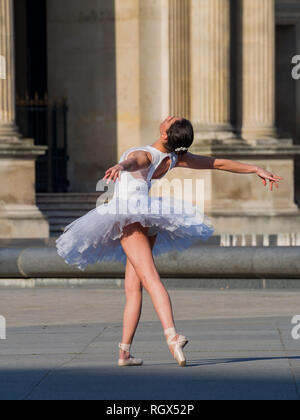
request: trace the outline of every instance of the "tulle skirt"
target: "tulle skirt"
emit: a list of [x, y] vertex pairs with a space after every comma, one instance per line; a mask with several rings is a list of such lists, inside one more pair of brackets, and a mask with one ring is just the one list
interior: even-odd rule
[[126, 256], [120, 242], [123, 235], [124, 227], [138, 222], [144, 227], [149, 228], [149, 236], [158, 236], [152, 253], [155, 257], [173, 251], [184, 251], [199, 240], [205, 241], [213, 235], [214, 229], [210, 219], [195, 206], [190, 203], [175, 199], [151, 198], [143, 199], [131, 200], [130, 208], [128, 208], [128, 201], [119, 198], [94, 209], [65, 228], [64, 232], [56, 241], [57, 253], [70, 265], [75, 265], [83, 272], [87, 266], [105, 261], [119, 261], [126, 265]]

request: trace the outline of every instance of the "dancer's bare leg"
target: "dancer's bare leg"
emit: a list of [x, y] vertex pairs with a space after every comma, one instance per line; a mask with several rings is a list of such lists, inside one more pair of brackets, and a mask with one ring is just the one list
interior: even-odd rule
[[[134, 268], [129, 260], [127, 260], [125, 279], [125, 285], [126, 303], [124, 312], [123, 323], [123, 334], [122, 343], [131, 344], [134, 338], [135, 333], [139, 322], [142, 310], [143, 287], [141, 282], [139, 278], [136, 273]], [[130, 357], [130, 353], [120, 350], [120, 358], [125, 359]], [[150, 246], [152, 250], [156, 240], [156, 236], [152, 236], [154, 237], [149, 237]]]
[[160, 320], [164, 330], [171, 328], [175, 328], [172, 306], [169, 295], [161, 280], [154, 263], [151, 246], [147, 234], [147, 230], [137, 223], [126, 227], [124, 232], [124, 236], [121, 240], [121, 244], [142, 285], [150, 295], [152, 302]]

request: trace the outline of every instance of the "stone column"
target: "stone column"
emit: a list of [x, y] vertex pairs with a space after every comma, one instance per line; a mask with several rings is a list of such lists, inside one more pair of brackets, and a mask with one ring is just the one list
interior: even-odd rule
[[238, 48], [239, 52], [238, 75], [239, 73], [238, 94], [238, 131], [244, 139], [255, 142], [257, 140], [271, 139], [276, 137], [275, 120], [275, 7], [274, 0], [238, 0], [239, 42]]
[[232, 127], [230, 122], [231, 112], [230, 90], [231, 60], [231, 51], [230, 47], [231, 39], [231, 21], [230, 0], [191, 0], [191, 103], [191, 117], [196, 131], [197, 139], [225, 139], [234, 137]]
[[169, 0], [169, 37], [170, 59], [170, 113], [176, 115], [188, 118], [190, 117], [190, 28], [190, 0]]
[[14, 86], [15, 82], [14, 69], [14, 48], [13, 15], [13, 11], [12, 0], [0, 0], [0, 54], [2, 58], [1, 62], [4, 67], [3, 72], [4, 78], [0, 80], [0, 141], [9, 141], [16, 140], [20, 137], [17, 132], [17, 128], [15, 124], [15, 90]]
[[32, 139], [21, 139], [15, 123], [15, 87], [14, 54], [13, 7], [13, 0], [0, 0], [0, 49], [1, 63], [4, 67], [1, 72], [2, 76], [0, 83], [0, 179], [4, 181], [0, 183], [0, 239], [45, 238], [49, 237], [49, 226], [47, 221], [35, 205], [35, 160], [37, 156], [45, 153], [46, 147], [35, 147]]

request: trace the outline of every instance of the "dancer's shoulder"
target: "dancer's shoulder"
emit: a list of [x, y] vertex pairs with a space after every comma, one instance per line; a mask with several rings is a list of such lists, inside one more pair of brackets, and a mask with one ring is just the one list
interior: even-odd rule
[[146, 146], [143, 146], [139, 147], [134, 147], [127, 150], [123, 155], [121, 159], [121, 160], [125, 160], [135, 158], [140, 161], [146, 161], [153, 162], [154, 158], [154, 156], [151, 150], [151, 149]]

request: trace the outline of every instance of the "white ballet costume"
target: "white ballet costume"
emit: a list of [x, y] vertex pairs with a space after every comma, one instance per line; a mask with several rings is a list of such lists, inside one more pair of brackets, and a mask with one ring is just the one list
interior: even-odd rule
[[132, 148], [123, 154], [119, 163], [124, 162], [133, 151], [145, 151], [151, 154], [152, 162], [149, 168], [134, 172], [121, 171], [121, 179], [116, 181], [114, 195], [110, 201], [97, 207], [65, 228], [64, 232], [56, 241], [57, 252], [63, 258], [67, 264], [76, 266], [84, 272], [87, 266], [105, 261], [119, 261], [126, 265], [126, 256], [119, 240], [123, 237], [123, 231], [126, 226], [139, 222], [142, 226], [149, 228], [148, 236], [157, 236], [153, 252], [154, 257], [173, 251], [184, 251], [199, 240], [205, 241], [213, 235], [214, 231], [211, 221], [207, 216], [200, 212], [197, 206], [174, 198], [156, 197], [150, 197], [150, 191], [153, 184], [156, 180], [152, 180], [153, 175], [167, 157], [171, 158], [171, 163], [168, 172], [175, 167], [178, 157], [175, 153], [164, 153], [151, 146]]

